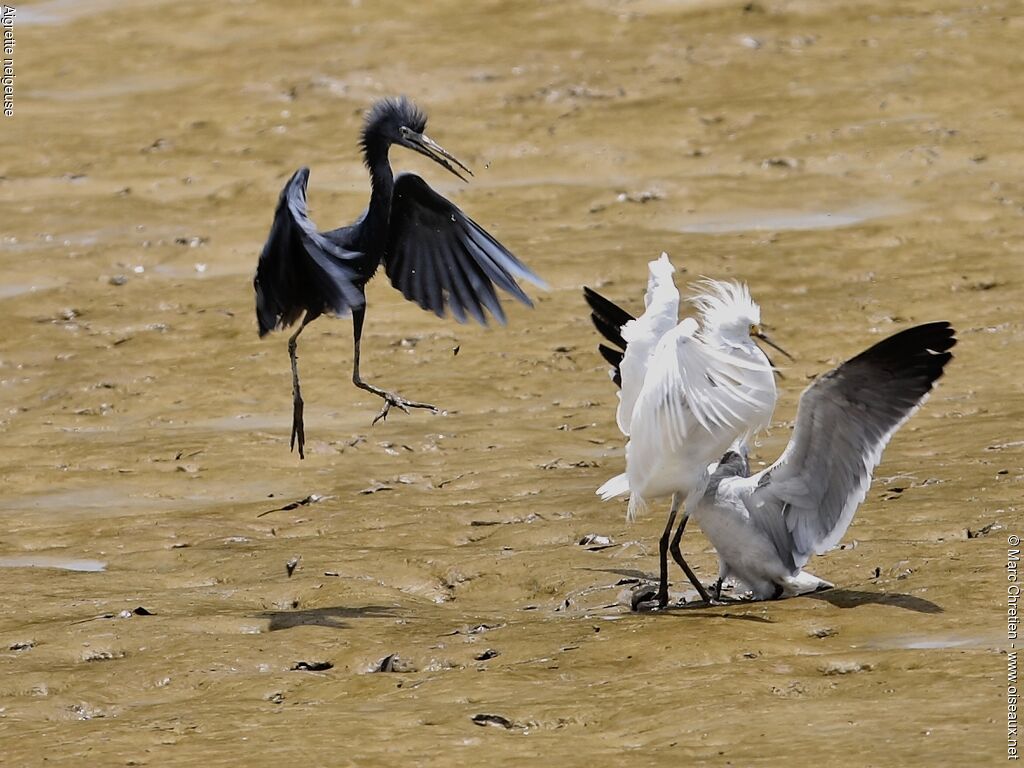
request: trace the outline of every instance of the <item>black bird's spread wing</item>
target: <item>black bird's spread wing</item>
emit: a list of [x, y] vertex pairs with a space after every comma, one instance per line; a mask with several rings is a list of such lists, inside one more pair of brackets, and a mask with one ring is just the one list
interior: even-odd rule
[[503, 246], [452, 203], [432, 190], [421, 177], [413, 174], [403, 174], [395, 181], [390, 218], [389, 240], [384, 258], [386, 272], [393, 285], [409, 300], [443, 317], [447, 306], [459, 322], [465, 322], [468, 314], [482, 324], [487, 324], [486, 309], [503, 325], [506, 318], [495, 291], [496, 285], [529, 307], [533, 304], [517, 282], [518, 278], [546, 288], [545, 283]]
[[884, 340], [817, 379], [801, 396], [793, 435], [783, 455], [771, 467], [741, 481], [746, 487], [745, 502], [752, 521], [770, 536], [782, 556], [802, 568], [812, 554], [820, 554], [839, 543], [870, 486], [871, 475], [893, 433], [916, 411], [941, 375], [956, 342], [953, 328], [946, 321], [911, 327]]
[[299, 169], [288, 181], [281, 193], [271, 230], [260, 257], [254, 282], [260, 337], [272, 330], [286, 327], [297, 321], [304, 312], [344, 314], [363, 305], [363, 294], [352, 284], [356, 273], [346, 262], [361, 255], [344, 248], [318, 231], [308, 215], [305, 191], [310, 171], [305, 167]]
[[592, 311], [591, 319], [597, 329], [605, 339], [614, 344], [615, 348], [600, 344], [598, 349], [603, 358], [613, 367], [612, 380], [616, 385], [621, 387], [621, 374], [620, 367], [626, 348], [626, 343], [621, 334], [621, 330], [624, 325], [635, 318], [628, 312], [590, 288], [585, 286], [584, 291], [585, 298]]

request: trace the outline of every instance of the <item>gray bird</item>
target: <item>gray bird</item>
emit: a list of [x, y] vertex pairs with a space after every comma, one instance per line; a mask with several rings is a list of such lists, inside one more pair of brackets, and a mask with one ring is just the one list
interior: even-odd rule
[[720, 600], [723, 580], [731, 577], [744, 583], [756, 599], [775, 599], [829, 588], [833, 585], [802, 570], [812, 555], [825, 553], [842, 539], [870, 485], [872, 474], [894, 432], [921, 406], [953, 355], [948, 351], [956, 344], [955, 331], [948, 322], [935, 322], [907, 329], [882, 341], [819, 378], [802, 395], [792, 438], [781, 457], [770, 467], [751, 476], [744, 449], [729, 451], [710, 471], [707, 486], [692, 515], [715, 548], [719, 558], [719, 578], [711, 591]]

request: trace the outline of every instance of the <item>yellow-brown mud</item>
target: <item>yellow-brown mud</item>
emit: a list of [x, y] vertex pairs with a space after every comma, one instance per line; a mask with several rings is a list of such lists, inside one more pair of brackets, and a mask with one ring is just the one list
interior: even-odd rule
[[[559, 2], [59, 2], [17, 5], [15, 117], [2, 120], [0, 414], [2, 617], [0, 621], [0, 764], [59, 765], [685, 765], [974, 765], [1005, 760], [1006, 536], [1020, 532], [1024, 220], [1021, 12], [1016, 3], [598, 0]], [[840, 587], [824, 597], [637, 616], [622, 606], [620, 578], [653, 574], [664, 507], [627, 526], [622, 503], [599, 503], [592, 490], [623, 467], [614, 402], [579, 289], [586, 283], [636, 309], [649, 260], [667, 249], [688, 278], [731, 275], [748, 281], [776, 338], [799, 358], [785, 373], [776, 428], [759, 444], [756, 458], [772, 460], [783, 447], [806, 379], [909, 323], [948, 318], [960, 331], [956, 357], [932, 399], [896, 436], [842, 548], [812, 562], [810, 570]], [[477, 171], [468, 186], [405, 151], [392, 152], [396, 164], [422, 173], [550, 281], [533, 311], [512, 305], [507, 329], [463, 327], [410, 306], [380, 275], [371, 285], [363, 362], [368, 379], [449, 409], [446, 416], [398, 413], [371, 429], [380, 402], [350, 386], [351, 323], [322, 318], [301, 339], [308, 459], [289, 454], [290, 380], [284, 334], [257, 340], [250, 281], [281, 184], [298, 165], [310, 164], [313, 217], [323, 228], [349, 222], [364, 208], [368, 184], [355, 146], [362, 112], [377, 96], [407, 92], [430, 112], [430, 134]], [[717, 561], [696, 530], [683, 545], [707, 581]], [[592, 553], [575, 543], [591, 531], [611, 536], [618, 546]], [[411, 672], [370, 674], [391, 653]], [[478, 713], [505, 716], [514, 728], [474, 725]], [[322, 502], [257, 516], [314, 493]], [[291, 670], [300, 661], [333, 663], [325, 672]], [[155, 616], [116, 617], [141, 605]]]

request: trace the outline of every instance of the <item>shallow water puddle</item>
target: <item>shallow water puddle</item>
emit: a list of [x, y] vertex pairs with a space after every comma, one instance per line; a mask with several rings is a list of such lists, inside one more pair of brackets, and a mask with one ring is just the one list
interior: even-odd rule
[[819, 211], [756, 210], [730, 212], [691, 217], [678, 230], [685, 233], [718, 234], [748, 231], [813, 230], [847, 227], [875, 219], [898, 215], [908, 211], [912, 208], [908, 203], [898, 201], [894, 202], [872, 202]]
[[23, 556], [0, 556], [0, 568], [20, 568], [29, 567], [58, 569], [79, 572], [101, 572], [106, 570], [106, 562], [91, 559], [43, 555], [25, 555]]
[[999, 645], [1000, 641], [997, 636], [974, 635], [966, 636], [944, 633], [937, 633], [933, 635], [905, 635], [876, 639], [864, 644], [864, 648], [879, 649], [927, 650], [936, 650], [958, 648], [985, 648]]

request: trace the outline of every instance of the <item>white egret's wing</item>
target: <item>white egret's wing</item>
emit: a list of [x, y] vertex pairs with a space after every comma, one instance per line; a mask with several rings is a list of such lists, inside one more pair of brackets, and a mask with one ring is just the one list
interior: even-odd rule
[[645, 297], [645, 312], [639, 317], [626, 323], [621, 330], [621, 335], [626, 344], [625, 351], [619, 367], [621, 381], [620, 402], [617, 412], [617, 424], [625, 436], [630, 434], [635, 404], [643, 386], [652, 355], [660, 339], [677, 325], [680, 298], [672, 277], [674, 268], [664, 252], [659, 259], [649, 262], [649, 276], [648, 287]]
[[[756, 421], [773, 408], [775, 392], [762, 387], [763, 367], [742, 358], [722, 352], [700, 340], [696, 320], [687, 317], [671, 332], [663, 336], [654, 353], [634, 409], [632, 421], [635, 436], [643, 435], [643, 442], [654, 440], [670, 449], [681, 447], [686, 441], [707, 440], [709, 457], [702, 467], [719, 456], [737, 438], [763, 426]], [[630, 446], [639, 448], [633, 439]]]
[[782, 456], [770, 468], [737, 482], [752, 519], [772, 538], [781, 556], [801, 569], [813, 553], [820, 554], [836, 545], [845, 533], [870, 484], [872, 473], [892, 435], [921, 405], [952, 356], [949, 351], [955, 344], [954, 331], [948, 322], [936, 322], [911, 328], [889, 337], [822, 376], [802, 394], [792, 438]]

